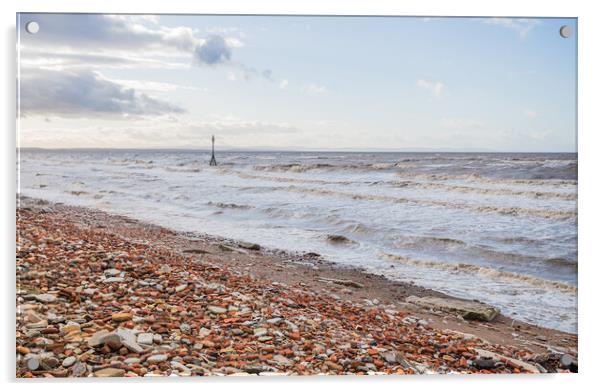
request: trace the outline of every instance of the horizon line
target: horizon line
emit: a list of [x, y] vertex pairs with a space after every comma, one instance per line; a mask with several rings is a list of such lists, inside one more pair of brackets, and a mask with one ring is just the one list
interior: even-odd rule
[[[369, 152], [374, 153], [528, 153], [533, 154], [537, 153], [542, 154], [556, 153], [561, 154], [577, 154], [579, 151], [515, 151], [483, 149], [478, 148], [470, 149], [440, 149], [434, 148], [398, 149], [357, 149], [353, 148], [343, 149], [316, 149], [299, 147], [295, 149], [282, 149], [266, 147], [259, 147], [257, 148], [227, 148], [216, 151], [216, 152], [313, 152], [338, 153], [342, 152], [353, 153]], [[196, 151], [211, 152], [211, 147], [55, 147], [17, 147], [16, 150], [33, 150], [56, 151], [78, 150], [81, 151], [144, 151]]]

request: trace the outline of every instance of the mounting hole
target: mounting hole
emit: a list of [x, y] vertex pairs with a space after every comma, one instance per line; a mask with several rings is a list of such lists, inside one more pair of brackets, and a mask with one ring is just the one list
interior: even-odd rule
[[560, 29], [559, 32], [562, 38], [568, 38], [571, 36], [572, 32], [571, 27], [567, 25], [563, 25]]
[[31, 22], [26, 23], [25, 28], [28, 33], [32, 34], [36, 34], [39, 30], [39, 25], [38, 23], [34, 21], [29, 21]]

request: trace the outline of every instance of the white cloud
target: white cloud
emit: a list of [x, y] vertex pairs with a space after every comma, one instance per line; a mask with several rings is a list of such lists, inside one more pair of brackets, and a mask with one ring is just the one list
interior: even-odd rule
[[278, 88], [285, 89], [288, 85], [289, 84], [288, 80], [284, 79], [282, 80], [281, 80], [278, 86], [280, 87]]
[[[78, 148], [95, 147], [118, 148], [130, 147], [134, 148], [179, 147], [205, 147], [210, 145], [211, 135], [215, 134], [217, 144], [220, 149], [231, 147], [251, 147], [271, 144], [301, 133], [299, 129], [286, 122], [258, 121], [250, 121], [233, 118], [209, 121], [177, 120], [167, 114], [153, 118], [136, 117], [111, 121], [101, 121], [85, 124], [73, 118], [53, 118], [52, 123], [42, 122], [42, 118], [35, 119], [25, 118], [25, 121], [31, 121], [22, 130], [20, 134], [22, 146], [34, 146], [46, 148]], [[40, 126], [44, 131], [35, 131]]]
[[540, 24], [540, 21], [536, 19], [516, 18], [484, 18], [484, 22], [488, 24], [500, 26], [516, 32], [521, 38], [525, 38], [534, 27]]
[[115, 83], [121, 85], [126, 88], [130, 88], [135, 89], [140, 91], [153, 92], [164, 92], [173, 91], [179, 89], [202, 91], [206, 92], [208, 90], [206, 88], [191, 86], [187, 86], [173, 83], [159, 82], [147, 80], [135, 80], [113, 79], [105, 79]]
[[442, 97], [444, 92], [445, 86], [442, 82], [438, 81], [428, 81], [423, 79], [419, 79], [418, 81], [417, 79], [417, 86], [425, 89], [429, 91], [437, 98], [438, 98]]
[[68, 117], [108, 117], [141, 116], [153, 116], [171, 113], [183, 113], [184, 109], [176, 105], [150, 96], [137, 90], [107, 79], [97, 72], [87, 70], [67, 71], [38, 70], [22, 72], [20, 83], [20, 109], [23, 116], [34, 115]]

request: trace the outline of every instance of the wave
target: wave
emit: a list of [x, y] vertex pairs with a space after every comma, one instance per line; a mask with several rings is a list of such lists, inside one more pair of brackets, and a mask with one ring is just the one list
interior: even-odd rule
[[197, 173], [202, 171], [201, 168], [196, 167], [192, 167], [182, 168], [182, 166], [179, 166], [179, 165], [175, 167], [170, 167], [170, 166], [163, 168], [166, 170], [164, 171], [173, 172], [190, 172]]
[[427, 183], [408, 181], [391, 181], [391, 185], [395, 187], [407, 187], [427, 189], [432, 189], [445, 190], [466, 193], [472, 193], [494, 195], [525, 196], [533, 198], [554, 198], [566, 200], [577, 200], [577, 193], [562, 193], [539, 191], [524, 191], [498, 188], [500, 189], [471, 187], [469, 186], [454, 185], [432, 182]]
[[564, 258], [549, 258], [544, 261], [545, 263], [558, 266], [565, 267], [570, 267], [575, 269], [579, 268], [577, 262]]
[[369, 235], [377, 233], [378, 231], [367, 226], [361, 223], [351, 223], [344, 227], [344, 231], [352, 233], [354, 234], [365, 235]]
[[[577, 268], [577, 263], [568, 259], [559, 257], [547, 259], [531, 255], [512, 252], [499, 251], [490, 246], [479, 244], [470, 244], [458, 239], [443, 237], [421, 236], [401, 236], [396, 239], [394, 244], [395, 248], [404, 249], [421, 250], [426, 248], [430, 250], [443, 250], [447, 253], [454, 250], [456, 254], [465, 254], [474, 259], [475, 256], [482, 259], [487, 259], [491, 261], [499, 261], [505, 263], [511, 263], [521, 265], [531, 265], [544, 263], [564, 267]], [[541, 242], [537, 240], [530, 240], [526, 243], [530, 246], [538, 246]]]
[[[362, 182], [370, 185], [389, 184], [395, 187], [406, 188], [406, 187], [426, 189], [434, 189], [461, 192], [462, 193], [472, 193], [490, 195], [524, 196], [534, 198], [552, 198], [566, 200], [577, 200], [577, 193], [563, 193], [540, 191], [525, 191], [497, 188], [495, 189], [456, 185], [451, 185], [433, 182], [397, 181], [385, 182], [387, 181], [366, 182]], [[317, 179], [298, 178], [257, 175], [234, 171], [224, 173], [233, 173], [243, 179], [256, 179], [287, 183], [300, 183], [313, 184], [336, 185], [348, 185], [360, 182], [346, 181], [340, 181]]]
[[380, 201], [398, 203], [410, 203], [418, 205], [434, 206], [457, 209], [466, 209], [478, 212], [484, 212], [497, 213], [507, 215], [523, 215], [551, 219], [568, 219], [577, 217], [577, 211], [550, 210], [515, 207], [505, 207], [489, 205], [480, 205], [456, 203], [438, 200], [423, 200], [381, 195], [363, 194], [354, 193], [330, 190], [290, 186], [288, 187], [273, 187], [272, 190], [279, 190], [316, 195], [345, 197], [357, 200]]
[[459, 246], [466, 247], [469, 245], [467, 243], [461, 240], [457, 239], [442, 237], [420, 236], [405, 236], [398, 238], [395, 244], [397, 247], [404, 248], [410, 247], [435, 246], [441, 246], [445, 247], [454, 246]]
[[323, 171], [346, 170], [360, 170], [364, 171], [377, 170], [375, 171], [384, 170], [389, 170], [403, 167], [407, 167], [407, 161], [405, 160], [399, 162], [385, 163], [362, 163], [340, 164], [315, 163], [309, 164], [286, 164], [264, 165], [259, 165], [253, 166], [253, 169], [259, 171], [286, 172], [292, 172], [303, 173], [303, 172], [319, 170]]
[[279, 182], [302, 183], [315, 184], [327, 184], [348, 185], [355, 182], [351, 181], [333, 181], [318, 179], [306, 179], [300, 178], [280, 177], [250, 174], [237, 171], [233, 171], [223, 170], [222, 173], [227, 174], [234, 174], [243, 179], [256, 179], [272, 181]]
[[478, 174], [473, 173], [469, 174], [455, 174], [433, 173], [405, 172], [397, 172], [395, 175], [401, 178], [415, 178], [438, 181], [455, 180], [471, 181], [490, 184], [505, 184], [528, 185], [543, 186], [541, 185], [568, 186], [577, 186], [577, 180], [567, 179], [542, 179], [536, 178], [530, 179], [508, 178], [494, 178], [484, 177]]
[[208, 204], [207, 205], [213, 206], [224, 209], [251, 209], [254, 207], [249, 205], [244, 205], [232, 203], [214, 202], [210, 201], [206, 203]]
[[531, 285], [537, 287], [561, 291], [566, 293], [573, 294], [577, 294], [577, 287], [561, 282], [548, 280], [536, 277], [513, 272], [503, 271], [487, 267], [461, 263], [445, 263], [427, 260], [419, 260], [393, 254], [381, 252], [380, 255], [389, 260], [407, 265], [422, 267], [461, 273], [486, 276], [493, 279], [497, 279], [512, 282], [517, 282], [526, 283]]

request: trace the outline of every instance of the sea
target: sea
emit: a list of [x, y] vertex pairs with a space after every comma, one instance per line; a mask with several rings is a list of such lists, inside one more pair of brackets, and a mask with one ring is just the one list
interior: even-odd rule
[[499, 307], [503, 314], [534, 324], [573, 333], [577, 332], [577, 153], [467, 153], [321, 152], [217, 152], [218, 167], [209, 166], [210, 152], [194, 150], [59, 150], [23, 149], [18, 151], [17, 174], [19, 194], [72, 205], [91, 207], [161, 225], [168, 228], [254, 242], [268, 248], [320, 253], [327, 260], [346, 266], [358, 267], [393, 280], [408, 282], [467, 299], [475, 299]]

